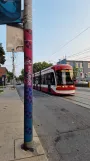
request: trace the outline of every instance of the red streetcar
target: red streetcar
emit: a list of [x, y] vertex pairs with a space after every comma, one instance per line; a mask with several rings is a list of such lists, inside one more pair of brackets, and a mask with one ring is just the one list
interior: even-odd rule
[[44, 92], [53, 94], [58, 95], [65, 94], [63, 95], [68, 94], [74, 94], [75, 92], [75, 87], [73, 79], [73, 70], [72, 66], [71, 66], [67, 64], [61, 64], [59, 65], [55, 65], [40, 71], [41, 72], [34, 73], [33, 76], [33, 88], [37, 90], [43, 91]]

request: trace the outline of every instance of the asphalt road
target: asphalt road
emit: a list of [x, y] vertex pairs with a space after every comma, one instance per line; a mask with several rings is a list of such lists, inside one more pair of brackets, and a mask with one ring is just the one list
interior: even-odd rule
[[79, 91], [90, 92], [90, 88], [86, 87], [76, 87], [77, 91]]
[[90, 88], [86, 88], [82, 87], [82, 89], [81, 87], [77, 88], [76, 93], [74, 97], [70, 96], [63, 97], [69, 100], [71, 102], [72, 101], [74, 103], [79, 105], [90, 109]]
[[[65, 99], [61, 97], [51, 96], [38, 91], [34, 91], [33, 100], [34, 104], [33, 107], [34, 108], [33, 112], [34, 122], [34, 126], [41, 141], [42, 145], [44, 148], [48, 157], [49, 161], [90, 161], [90, 110], [86, 108], [84, 108], [73, 103], [68, 101]], [[24, 95], [23, 86], [18, 86], [17, 89], [22, 99]]]

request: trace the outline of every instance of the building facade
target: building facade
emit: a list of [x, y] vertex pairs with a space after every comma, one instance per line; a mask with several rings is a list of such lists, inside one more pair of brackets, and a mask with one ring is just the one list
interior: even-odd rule
[[0, 85], [4, 85], [3, 84], [5, 85], [6, 83], [7, 71], [8, 70], [4, 67], [0, 67]]
[[64, 59], [56, 63], [59, 64], [68, 64], [72, 66], [72, 67], [76, 67], [78, 70], [78, 75], [76, 75], [80, 78], [90, 77], [90, 61], [84, 61], [80, 60], [82, 61], [74, 60], [70, 60]]

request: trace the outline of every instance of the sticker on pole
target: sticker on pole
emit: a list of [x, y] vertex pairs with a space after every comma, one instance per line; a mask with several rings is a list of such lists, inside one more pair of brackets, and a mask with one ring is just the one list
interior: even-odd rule
[[0, 0], [0, 24], [4, 24], [15, 23], [20, 23], [21, 21], [21, 0]]

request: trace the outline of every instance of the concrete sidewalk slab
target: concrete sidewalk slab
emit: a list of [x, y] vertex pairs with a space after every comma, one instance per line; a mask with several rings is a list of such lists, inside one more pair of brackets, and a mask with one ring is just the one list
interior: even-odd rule
[[[14, 143], [12, 138], [11, 140], [7, 141], [2, 140], [2, 143], [0, 139], [0, 161], [9, 161], [14, 160]], [[1, 133], [1, 128], [0, 131]]]
[[6, 88], [2, 94], [0, 96], [0, 161], [12, 161], [19, 160], [23, 159], [23, 161], [28, 161], [26, 160], [33, 161], [47, 161], [47, 159], [45, 155], [45, 153], [39, 139], [35, 130], [33, 126], [33, 139], [35, 143], [35, 153], [27, 152], [21, 149], [21, 144], [23, 144], [24, 130], [24, 107], [22, 102], [20, 99], [18, 94], [16, 90], [12, 90], [8, 88]]
[[41, 144], [40, 145], [40, 141], [38, 137], [35, 137], [33, 138], [35, 150], [34, 152], [26, 151], [21, 149], [21, 145], [23, 144], [23, 139], [21, 139], [15, 140], [15, 159], [20, 159], [24, 158], [37, 156], [45, 154], [44, 153], [44, 151]]
[[19, 161], [48, 161], [45, 155], [41, 155], [42, 156], [33, 157], [24, 159], [16, 160]]

